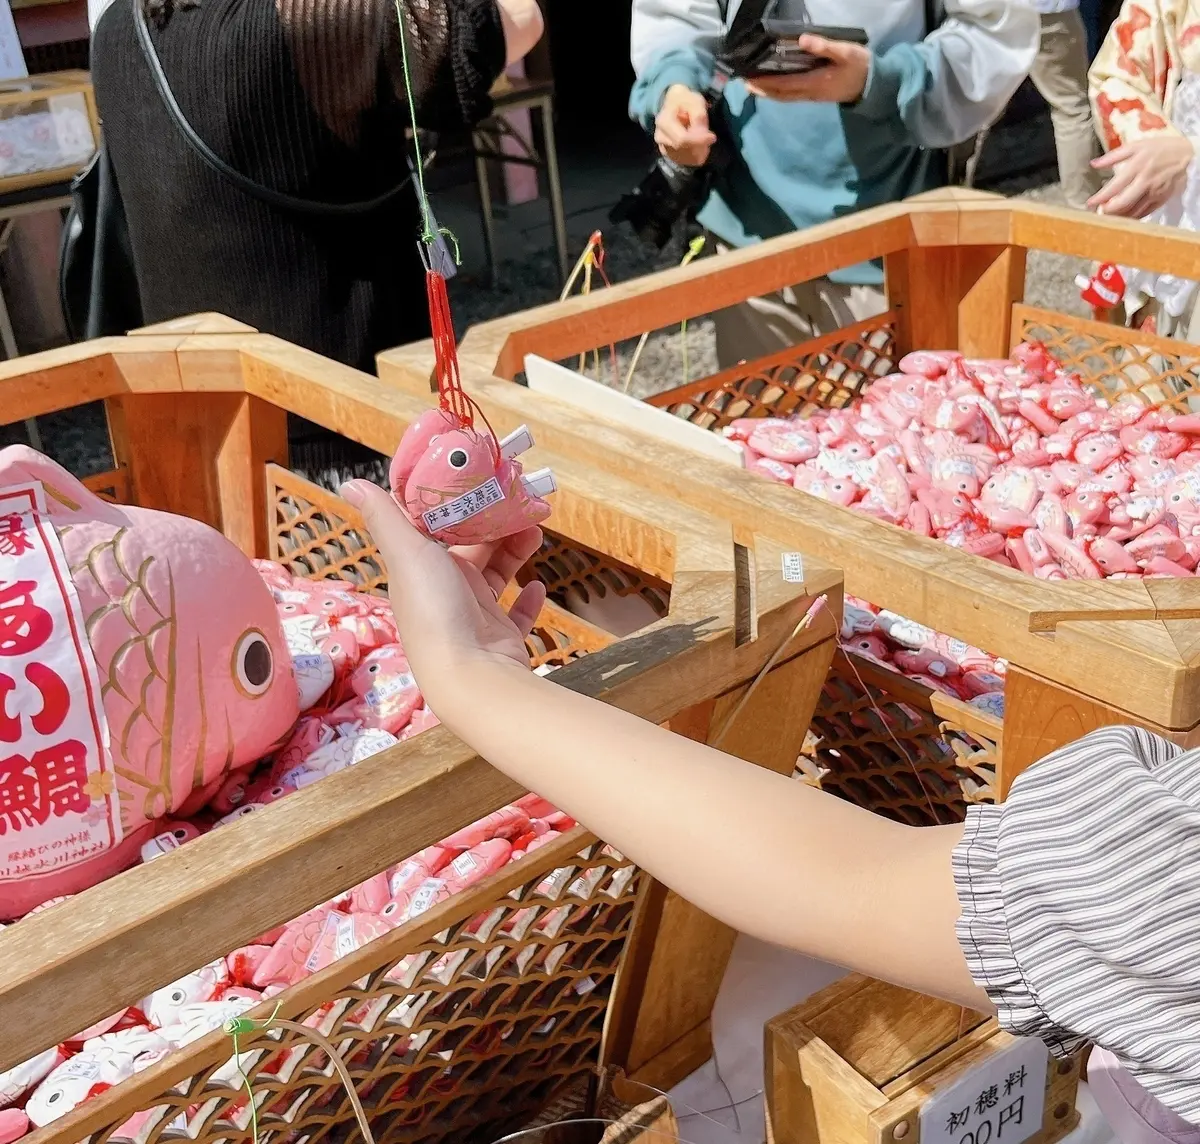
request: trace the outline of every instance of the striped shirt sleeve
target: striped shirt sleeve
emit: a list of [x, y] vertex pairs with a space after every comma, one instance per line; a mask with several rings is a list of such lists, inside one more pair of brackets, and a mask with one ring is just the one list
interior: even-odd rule
[[1001, 1025], [1013, 1034], [1041, 1038], [1058, 1055], [1067, 1055], [1090, 1041], [1108, 1049], [1150, 1093], [1194, 1125], [1200, 1118], [1200, 750], [1186, 751], [1143, 729], [1121, 726], [1103, 728], [1048, 756], [1018, 779], [1004, 805], [972, 808], [954, 858], [954, 875], [962, 911], [957, 931], [971, 974], [995, 1004]]

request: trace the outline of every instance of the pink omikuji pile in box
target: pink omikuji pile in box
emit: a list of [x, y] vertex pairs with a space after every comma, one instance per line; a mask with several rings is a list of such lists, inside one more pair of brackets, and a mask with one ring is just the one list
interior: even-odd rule
[[[224, 957], [199, 969], [33, 1059], [0, 1075], [0, 1144], [15, 1141], [254, 1007], [558, 838], [576, 823], [532, 793]], [[352, 591], [340, 582], [298, 579], [280, 565], [258, 561], [257, 568], [274, 595], [290, 649], [304, 712], [285, 747], [252, 769], [232, 775], [205, 815], [172, 823], [142, 849], [147, 862], [437, 724], [416, 687], [385, 599]], [[565, 904], [539, 909], [492, 910], [469, 921], [467, 932], [485, 939], [492, 935], [532, 942], [515, 953], [516, 969], [553, 973], [568, 947], [552, 943], [607, 875], [618, 893], [633, 871], [567, 868], [552, 871], [537, 885], [536, 896]], [[345, 1003], [329, 1003], [305, 1022], [327, 1036], [346, 1018], [405, 1036], [415, 1052], [430, 1033], [412, 1030], [405, 1014], [422, 1004], [418, 980], [450, 981], [467, 952], [407, 957], [387, 973], [402, 1001], [371, 1000], [349, 1015]], [[115, 1133], [133, 1139], [154, 1125], [156, 1113], [141, 1113]], [[284, 1074], [303, 1047], [279, 1053], [267, 1070]], [[236, 1089], [243, 1084], [232, 1059], [214, 1078]], [[243, 1129], [251, 1125], [248, 1097], [234, 1115]], [[437, 1084], [451, 1087], [456, 1083], [452, 1058]], [[498, 945], [487, 953], [493, 960], [512, 953]], [[508, 1034], [501, 1021], [488, 1034], [501, 1039]], [[188, 1114], [180, 1114], [175, 1127], [185, 1132]], [[55, 908], [61, 897], [33, 911]], [[621, 856], [606, 850], [616, 866]]]
[[[1130, 394], [1110, 403], [1093, 394], [1038, 342], [1019, 345], [1010, 360], [970, 360], [955, 352], [916, 352], [903, 357], [897, 373], [874, 380], [854, 407], [789, 419], [744, 419], [733, 422], [724, 433], [742, 448], [746, 468], [842, 506], [1046, 580], [1196, 576], [1200, 548], [1200, 415], [1164, 413]], [[975, 649], [898, 616], [850, 598], [842, 634], [846, 646], [953, 696], [1000, 711], [1005, 664]]]

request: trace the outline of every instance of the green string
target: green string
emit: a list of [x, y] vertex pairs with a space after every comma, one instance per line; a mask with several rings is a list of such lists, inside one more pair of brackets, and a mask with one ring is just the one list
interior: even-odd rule
[[251, 1082], [241, 1065], [240, 1035], [269, 1029], [278, 1015], [282, 1003], [280, 1001], [270, 1017], [264, 1021], [257, 1021], [242, 1017], [232, 1018], [225, 1026], [225, 1031], [231, 1038], [233, 1043], [235, 1067], [247, 1093], [251, 1115], [251, 1130], [253, 1144], [259, 1144], [259, 1130], [256, 1101]]
[[435, 228], [424, 180], [424, 160], [421, 149], [417, 120], [417, 113], [409, 60], [402, 0], [395, 0], [395, 9], [397, 15], [403, 77], [413, 139], [413, 147], [415, 159], [415, 172], [423, 227], [421, 242], [433, 246], [439, 235], [449, 241], [453, 248], [453, 257], [456, 265], [461, 265], [461, 254], [458, 240], [448, 228]]

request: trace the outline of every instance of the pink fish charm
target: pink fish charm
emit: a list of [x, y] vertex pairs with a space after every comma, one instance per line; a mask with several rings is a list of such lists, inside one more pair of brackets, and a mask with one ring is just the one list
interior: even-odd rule
[[1032, 513], [1041, 496], [1035, 476], [1030, 469], [1020, 465], [1011, 465], [995, 471], [984, 485], [981, 494], [983, 501], [1024, 514]]
[[1076, 444], [1074, 451], [1075, 460], [1093, 472], [1098, 473], [1120, 457], [1123, 451], [1122, 443], [1118, 437], [1109, 433], [1089, 433]]
[[796, 470], [792, 465], [766, 457], [760, 457], [746, 464], [747, 469], [777, 482], [790, 485], [794, 484]]
[[952, 364], [963, 360], [962, 355], [952, 351], [917, 351], [907, 354], [899, 363], [899, 368], [902, 373], [916, 375], [934, 380], [943, 377]]
[[819, 445], [815, 434], [805, 432], [799, 423], [771, 421], [763, 424], [748, 436], [748, 445], [764, 458], [795, 465], [814, 458], [819, 454]]
[[1057, 559], [1062, 568], [1077, 578], [1088, 579], [1103, 579], [1101, 571], [1082, 546], [1064, 536], [1051, 532], [1041, 534], [1046, 545]]
[[497, 443], [489, 434], [458, 426], [451, 415], [439, 409], [422, 414], [406, 431], [390, 467], [389, 483], [393, 496], [420, 529], [447, 544], [468, 545], [496, 541], [547, 519], [551, 510], [544, 497], [556, 490], [548, 469], [526, 475], [515, 455], [533, 443], [526, 430], [505, 440], [525, 440], [506, 453], [504, 443]]
[[1162, 558], [1172, 562], [1178, 562], [1186, 557], [1186, 547], [1180, 537], [1165, 523], [1159, 523], [1129, 541], [1125, 546], [1126, 550], [1139, 564], [1143, 564], [1155, 558]]
[[797, 469], [795, 487], [821, 499], [846, 507], [850, 506], [859, 497], [859, 488], [847, 479], [824, 477], [819, 473], [807, 468], [802, 467]]
[[1164, 459], [1173, 458], [1188, 448], [1189, 442], [1187, 436], [1152, 426], [1144, 418], [1138, 424], [1121, 429], [1120, 434], [1121, 443], [1130, 453], [1148, 455]]
[[1108, 537], [1097, 537], [1086, 544], [1087, 553], [1107, 577], [1119, 573], [1135, 573], [1140, 570], [1138, 564], [1120, 543]]

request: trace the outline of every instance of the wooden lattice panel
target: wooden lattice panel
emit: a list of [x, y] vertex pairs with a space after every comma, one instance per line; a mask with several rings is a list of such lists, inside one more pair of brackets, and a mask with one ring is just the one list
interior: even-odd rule
[[1042, 341], [1054, 357], [1110, 401], [1132, 394], [1148, 404], [1182, 413], [1194, 412], [1200, 405], [1200, 348], [1183, 342], [1104, 323], [1079, 319], [1018, 304], [1014, 307], [1013, 342]]
[[565, 607], [570, 594], [575, 593], [588, 603], [605, 599], [610, 593], [619, 598], [638, 597], [645, 601], [659, 617], [665, 616], [669, 610], [670, 585], [657, 578], [633, 568], [577, 542], [567, 542], [547, 530], [542, 548], [516, 577], [521, 585], [536, 578], [545, 584], [550, 599]]
[[[961, 821], [970, 803], [993, 801], [1001, 721], [970, 710], [971, 732], [934, 712], [930, 690], [858, 656], [838, 652], [822, 692], [806, 748], [803, 773], [824, 790], [910, 825], [932, 825]], [[994, 737], [989, 739], [979, 729], [994, 725]], [[941, 706], [952, 708], [966, 706], [945, 700]]]
[[[262, 1012], [315, 1026], [328, 1037], [348, 1064], [379, 1144], [445, 1144], [493, 1140], [514, 1126], [526, 1123], [561, 1090], [578, 1084], [595, 1070], [607, 1007], [634, 912], [641, 872], [580, 828], [424, 916], [393, 931], [290, 990]], [[174, 1138], [214, 1144], [249, 1138], [251, 1121], [244, 1083], [230, 1057], [231, 1041], [220, 1032], [194, 1044], [87, 1105], [112, 1110], [112, 1121], [86, 1138], [89, 1144], [141, 1144]], [[303, 1138], [307, 1144], [344, 1140], [353, 1129], [353, 1113], [340, 1079], [325, 1054], [291, 1030], [274, 1029], [242, 1038], [240, 1066], [255, 1095], [261, 1144]], [[162, 1081], [168, 1070], [176, 1078], [185, 1065], [189, 1075], [170, 1087]]]
[[753, 362], [744, 363], [700, 381], [658, 394], [647, 401], [702, 427], [719, 430], [737, 418], [768, 416], [786, 417], [820, 408], [841, 408], [851, 404], [874, 379], [893, 372], [896, 360], [896, 314], [895, 310]]
[[[334, 494], [282, 468], [272, 466], [267, 470], [273, 509], [272, 534], [272, 558], [288, 566], [295, 575], [311, 579], [338, 579], [348, 581], [360, 590], [381, 593], [387, 590], [386, 569], [360, 515]], [[546, 605], [526, 642], [533, 667], [558, 667], [580, 656], [607, 646], [613, 638], [550, 600]], [[622, 581], [624, 566], [597, 557], [598, 572]], [[549, 533], [545, 550], [564, 553], [564, 561], [574, 551]], [[539, 574], [540, 552], [523, 573], [524, 580]], [[628, 582], [639, 583], [630, 569]], [[577, 558], [585, 562], [592, 558], [582, 553]]]

